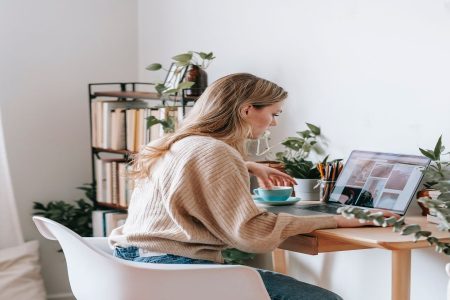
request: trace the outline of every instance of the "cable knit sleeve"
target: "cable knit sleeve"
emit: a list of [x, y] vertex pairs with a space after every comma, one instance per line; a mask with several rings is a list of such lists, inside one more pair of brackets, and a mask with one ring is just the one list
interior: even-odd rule
[[179, 188], [187, 195], [192, 194], [196, 201], [186, 201], [184, 207], [188, 214], [218, 239], [231, 247], [247, 252], [260, 253], [271, 251], [277, 247], [282, 241], [291, 236], [304, 233], [308, 233], [316, 229], [336, 227], [336, 222], [332, 216], [297, 216], [281, 213], [277, 215], [266, 211], [256, 206], [250, 194], [249, 177], [248, 171], [242, 158], [237, 151], [222, 142], [217, 142], [206, 151], [197, 153], [185, 167], [185, 174], [190, 176], [182, 181]]

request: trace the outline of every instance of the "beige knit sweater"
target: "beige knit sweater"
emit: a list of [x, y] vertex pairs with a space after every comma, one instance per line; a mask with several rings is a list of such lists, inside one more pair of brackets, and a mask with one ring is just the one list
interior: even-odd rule
[[300, 217], [282, 213], [276, 215], [256, 206], [250, 194], [249, 174], [242, 156], [233, 148], [221, 141], [209, 137], [191, 136], [176, 142], [171, 149], [155, 166], [149, 178], [140, 182], [134, 190], [128, 212], [128, 217], [124, 225], [114, 230], [110, 237], [110, 243], [114, 246], [136, 246], [146, 250], [220, 262], [224, 262], [220, 251], [227, 248], [236, 248], [242, 251], [253, 253], [264, 253], [275, 249], [282, 241], [291, 236], [312, 231], [321, 228], [336, 228], [336, 221], [331, 216]]

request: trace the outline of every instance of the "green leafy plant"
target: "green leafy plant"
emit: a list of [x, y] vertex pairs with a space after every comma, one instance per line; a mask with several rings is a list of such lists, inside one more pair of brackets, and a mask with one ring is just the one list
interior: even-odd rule
[[[205, 52], [188, 51], [188, 52], [176, 55], [171, 58], [176, 64], [175, 74], [182, 72], [187, 66], [192, 65], [202, 69], [206, 69], [210, 65], [211, 61], [215, 58], [212, 52], [207, 53]], [[175, 87], [168, 87], [161, 83], [155, 85], [156, 91], [161, 95], [171, 95], [178, 94], [180, 90], [189, 88], [193, 86], [195, 82], [190, 81], [186, 81], [179, 84]], [[153, 71], [157, 71], [162, 69], [168, 71], [168, 69], [164, 68], [162, 64], [158, 63], [153, 63], [146, 67], [146, 70]]]
[[33, 215], [43, 216], [53, 220], [69, 228], [82, 236], [87, 237], [92, 236], [92, 212], [94, 208], [95, 186], [91, 183], [76, 188], [85, 191], [85, 197], [89, 200], [82, 199], [76, 200], [74, 204], [63, 201], [50, 201], [46, 205], [40, 202], [34, 202], [33, 207], [34, 210]]
[[449, 169], [450, 163], [449, 161], [443, 161], [441, 157], [450, 153], [450, 152], [444, 153], [445, 147], [442, 143], [442, 134], [438, 140], [434, 148], [435, 149], [425, 149], [419, 148], [420, 152], [426, 157], [431, 159], [433, 163], [428, 167], [424, 173], [424, 186], [427, 188], [432, 188], [436, 184], [445, 179], [450, 179], [450, 173]]
[[440, 221], [439, 226], [440, 229], [446, 231], [450, 231], [450, 180], [442, 180], [434, 185], [434, 189], [435, 188], [441, 192], [437, 198], [437, 199], [424, 198], [420, 198], [419, 201], [423, 203], [427, 207], [428, 207], [433, 215], [437, 216]]
[[146, 118], [147, 122], [147, 129], [154, 125], [161, 124], [163, 128], [164, 133], [173, 133], [175, 130], [175, 121], [174, 117], [169, 117], [165, 119], [159, 119], [153, 116], [150, 116]]
[[286, 149], [285, 151], [276, 153], [277, 160], [283, 163], [286, 172], [295, 178], [304, 179], [320, 179], [320, 174], [315, 163], [307, 159], [312, 151], [318, 154], [323, 154], [323, 150], [319, 144], [319, 138], [321, 135], [321, 131], [319, 127], [310, 123], [306, 123], [308, 129], [296, 132], [297, 136], [288, 137], [281, 143]]

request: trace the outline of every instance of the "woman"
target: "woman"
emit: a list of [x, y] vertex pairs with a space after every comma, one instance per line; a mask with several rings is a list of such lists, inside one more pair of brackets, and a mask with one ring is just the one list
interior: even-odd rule
[[[223, 263], [222, 250], [232, 248], [251, 253], [269, 253], [288, 237], [322, 228], [362, 226], [357, 220], [348, 220], [340, 216], [300, 217], [282, 213], [275, 215], [257, 207], [251, 197], [249, 183], [249, 171], [255, 174], [263, 185], [269, 188], [273, 185], [292, 183], [293, 179], [286, 175], [271, 168], [244, 161], [245, 154], [244, 145], [247, 138], [255, 139], [262, 135], [270, 126], [274, 126], [287, 94], [282, 88], [273, 83], [250, 74], [233, 74], [221, 78], [208, 87], [197, 102], [179, 130], [146, 146], [135, 159], [131, 175], [137, 180], [129, 208], [126, 223], [112, 232], [110, 240], [115, 247], [115, 255], [124, 259], [157, 263]], [[337, 295], [324, 289], [300, 282], [290, 277], [258, 269], [272, 299], [341, 299]]]

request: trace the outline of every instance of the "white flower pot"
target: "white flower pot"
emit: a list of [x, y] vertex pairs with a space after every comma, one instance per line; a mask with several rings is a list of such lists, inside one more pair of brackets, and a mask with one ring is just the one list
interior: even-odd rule
[[297, 183], [294, 187], [295, 196], [300, 198], [302, 200], [319, 200], [320, 196], [319, 191], [319, 180], [317, 179], [302, 179], [294, 178]]

